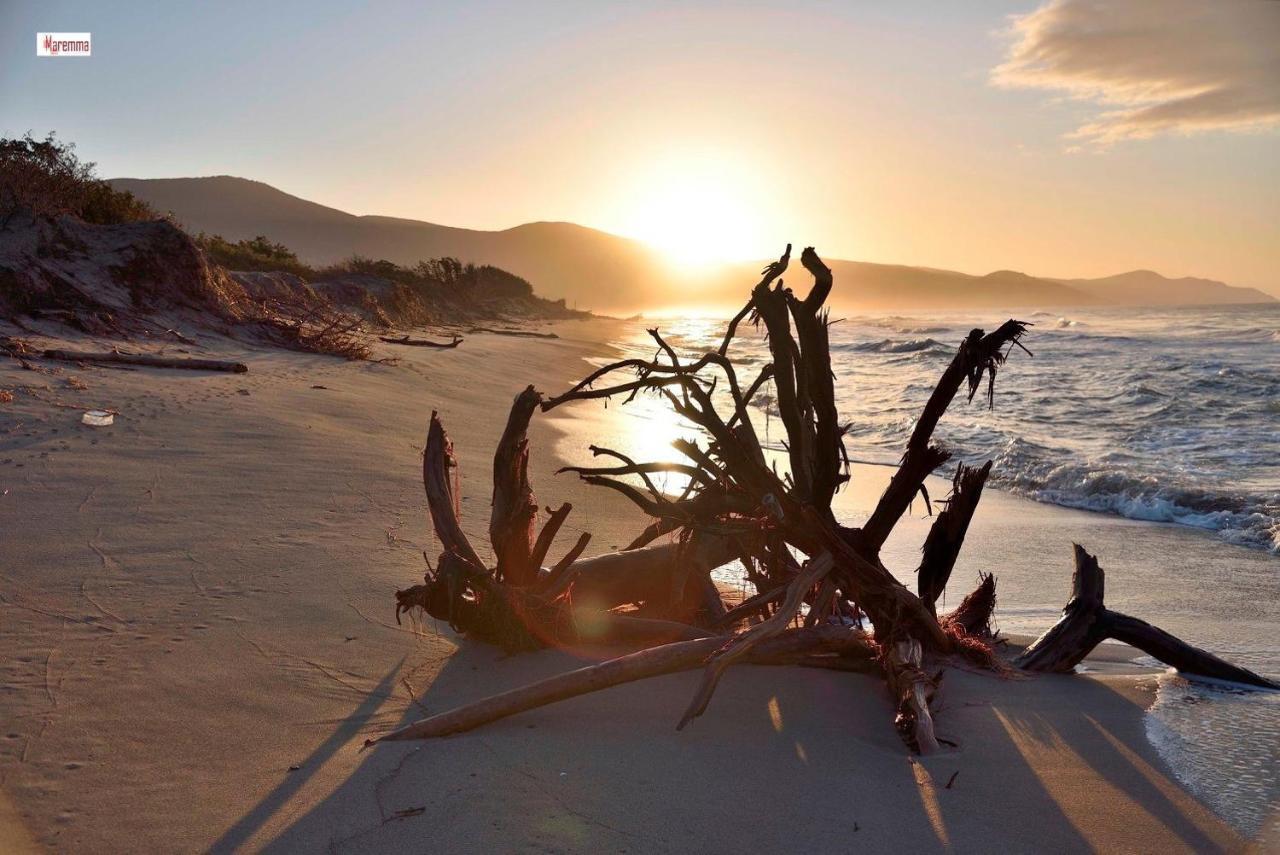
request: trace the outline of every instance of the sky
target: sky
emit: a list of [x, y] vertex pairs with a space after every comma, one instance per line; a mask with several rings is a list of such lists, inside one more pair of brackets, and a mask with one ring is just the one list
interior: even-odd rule
[[[775, 256], [781, 244], [814, 245], [828, 257], [930, 266], [980, 273], [1003, 268], [1058, 277], [1093, 277], [1144, 267], [1280, 291], [1280, 3], [1267, 0], [1023, 0], [1019, 2], [564, 2], [79, 2], [0, 0], [0, 134], [55, 131], [110, 178], [238, 174], [352, 213], [394, 215], [471, 228], [499, 229], [537, 220], [566, 220], [650, 241], [686, 264]], [[92, 57], [36, 58], [36, 31], [92, 32]]]

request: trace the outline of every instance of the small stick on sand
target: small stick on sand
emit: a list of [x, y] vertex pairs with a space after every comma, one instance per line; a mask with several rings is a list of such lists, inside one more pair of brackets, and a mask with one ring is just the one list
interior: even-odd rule
[[545, 333], [533, 331], [506, 329], [501, 329], [482, 327], [474, 327], [468, 332], [473, 333], [487, 333], [500, 335], [555, 339], [560, 337], [555, 333]]
[[463, 341], [462, 337], [454, 335], [452, 341], [448, 342], [437, 342], [425, 339], [413, 339], [406, 335], [399, 338], [387, 337], [380, 337], [380, 340], [386, 343], [407, 346], [440, 348], [443, 349], [449, 349], [458, 347]]

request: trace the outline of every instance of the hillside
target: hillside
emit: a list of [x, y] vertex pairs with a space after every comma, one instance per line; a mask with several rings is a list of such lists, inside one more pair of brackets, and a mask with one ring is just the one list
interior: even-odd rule
[[540, 297], [561, 298], [584, 309], [626, 309], [643, 304], [656, 285], [669, 279], [657, 254], [639, 242], [568, 223], [531, 223], [500, 231], [480, 231], [383, 216], [357, 216], [295, 197], [260, 182], [226, 176], [206, 178], [152, 179], [114, 179], [110, 183], [152, 203], [158, 210], [171, 212], [190, 231], [218, 234], [235, 241], [263, 234], [286, 245], [311, 264], [327, 265], [355, 254], [411, 266], [422, 259], [450, 256], [469, 262], [492, 264], [531, 281]]
[[[500, 231], [479, 231], [385, 216], [358, 216], [292, 196], [260, 182], [227, 176], [200, 178], [154, 179], [115, 179], [111, 183], [174, 215], [186, 228], [239, 240], [262, 234], [285, 244], [311, 264], [327, 264], [355, 254], [411, 265], [424, 258], [454, 256], [465, 261], [495, 265], [530, 281], [539, 295], [597, 311], [630, 312], [698, 303], [739, 302], [745, 285], [755, 280], [760, 263], [728, 265], [695, 281], [676, 277], [656, 252], [640, 242], [571, 223], [539, 221]], [[832, 302], [853, 309], [906, 309], [1138, 304], [1160, 305], [1274, 301], [1261, 292], [1204, 279], [1169, 279], [1147, 270], [1093, 280], [1045, 278], [1003, 269], [983, 276], [929, 268], [835, 260], [830, 262], [840, 284]]]

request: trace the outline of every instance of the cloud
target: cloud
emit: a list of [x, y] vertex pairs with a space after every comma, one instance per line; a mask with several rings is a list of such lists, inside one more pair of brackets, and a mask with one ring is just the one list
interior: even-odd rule
[[1012, 44], [1006, 61], [992, 71], [991, 81], [1000, 87], [1049, 89], [1097, 106], [1096, 115], [1068, 136], [1090, 147], [1104, 148], [1122, 140], [1147, 138], [1163, 134], [1211, 131], [1248, 131], [1280, 125], [1280, 3], [1273, 0], [1055, 0], [1012, 21]]

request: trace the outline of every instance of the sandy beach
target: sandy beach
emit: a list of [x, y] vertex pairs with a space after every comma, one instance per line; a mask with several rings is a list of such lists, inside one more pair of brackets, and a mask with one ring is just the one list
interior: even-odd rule
[[[945, 679], [936, 723], [957, 748], [920, 762], [908, 755], [894, 733], [882, 680], [835, 672], [743, 666], [728, 673], [706, 716], [680, 734], [673, 727], [698, 678], [686, 673], [630, 685], [530, 712], [448, 740], [359, 748], [366, 738], [428, 714], [574, 666], [558, 651], [508, 656], [431, 624], [396, 626], [391, 593], [421, 579], [423, 555], [438, 552], [426, 516], [419, 461], [428, 417], [437, 409], [455, 442], [463, 477], [463, 522], [474, 544], [487, 544], [491, 456], [512, 397], [528, 383], [553, 392], [571, 383], [617, 331], [616, 321], [558, 322], [556, 340], [474, 335], [455, 351], [381, 347], [398, 365], [258, 350], [202, 335], [200, 351], [249, 364], [247, 375], [67, 367], [46, 375], [0, 362], [0, 388], [24, 387], [0, 413], [0, 643], [5, 651], [0, 700], [0, 847], [6, 851], [599, 852], [841, 850], [852, 844], [870, 851], [1241, 851], [1252, 845], [1184, 788], [1150, 744], [1142, 720], [1162, 673], [1133, 662], [1126, 647], [1103, 645], [1086, 675], [1009, 679], [952, 671]], [[1033, 633], [1046, 627], [1067, 596], [1073, 539], [1099, 554], [1116, 608], [1141, 600], [1144, 613], [1207, 647], [1230, 653], [1229, 639], [1205, 636], [1185, 604], [1193, 589], [1160, 584], [1174, 575], [1169, 555], [1240, 590], [1237, 620], [1273, 622], [1277, 613], [1256, 592], [1274, 589], [1274, 559], [1189, 532], [1042, 506], [992, 491], [979, 510], [946, 600], [957, 603], [981, 570], [999, 574], [1001, 626]], [[583, 528], [595, 534], [587, 554], [620, 547], [643, 522], [622, 498], [552, 473], [591, 438], [572, 432], [571, 410], [533, 419], [531, 476], [542, 505], [570, 501], [576, 507], [551, 554], [560, 555]], [[885, 547], [885, 563], [909, 573], [929, 522], [917, 507]], [[868, 512], [888, 476], [883, 468], [860, 466], [836, 510], [852, 518]], [[111, 428], [83, 427], [79, 407], [120, 410]]]

